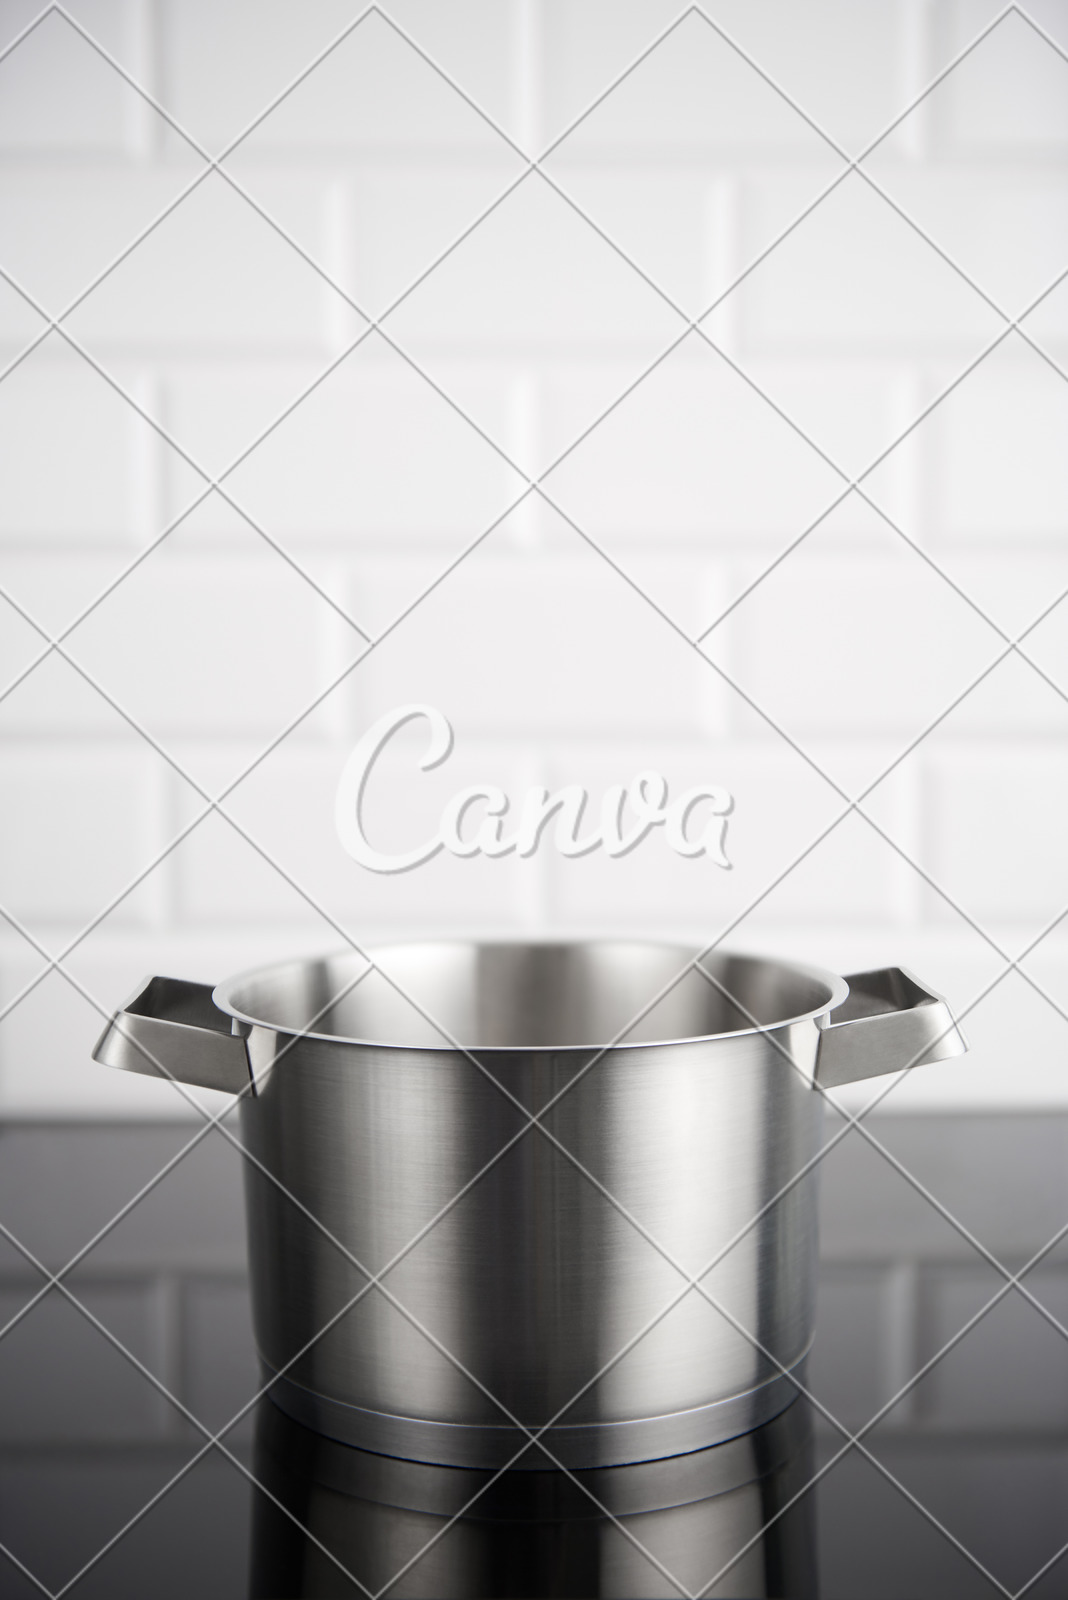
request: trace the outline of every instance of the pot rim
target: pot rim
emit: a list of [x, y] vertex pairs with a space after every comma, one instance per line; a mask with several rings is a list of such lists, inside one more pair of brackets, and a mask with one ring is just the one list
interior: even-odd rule
[[317, 956], [295, 958], [248, 969], [221, 982], [212, 992], [212, 1001], [219, 1010], [245, 1026], [336, 1045], [428, 1055], [476, 1052], [485, 1055], [517, 1056], [587, 1054], [592, 1050], [608, 1051], [661, 1049], [667, 1046], [710, 1043], [773, 1032], [819, 1018], [841, 1005], [850, 992], [846, 979], [819, 966], [731, 949], [711, 950], [669, 940], [597, 937], [549, 937], [480, 938], [476, 937], [400, 940], [370, 946], [365, 955], [377, 966], [377, 959], [395, 951], [522, 948], [559, 950], [597, 946], [678, 951], [680, 963], [688, 959], [690, 964], [673, 982], [681, 981], [690, 968], [706, 956], [779, 968], [825, 987], [828, 997], [817, 1006], [765, 1024], [754, 1024], [713, 1033], [686, 1035], [654, 1040], [621, 1041], [604, 1044], [512, 1045], [451, 1044], [446, 1037], [441, 1044], [407, 1043], [397, 1040], [372, 1039], [283, 1025], [254, 1015], [235, 1004], [231, 996], [247, 983], [287, 969], [360, 959], [360, 952], [344, 949]]

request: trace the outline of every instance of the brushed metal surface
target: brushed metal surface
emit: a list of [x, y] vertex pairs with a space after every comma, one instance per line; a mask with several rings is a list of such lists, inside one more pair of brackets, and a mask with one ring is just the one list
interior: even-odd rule
[[845, 1002], [837, 1008], [821, 1030], [816, 1071], [817, 1084], [828, 1088], [965, 1054], [967, 1044], [944, 999], [928, 990], [905, 968], [889, 968], [849, 975], [849, 994]]
[[[818, 1147], [820, 1101], [759, 1033], [724, 1044], [658, 1047], [606, 1054], [544, 1119], [577, 1166], [535, 1128], [465, 1058], [440, 1052], [363, 1049], [355, 1062], [319, 1041], [300, 1042], [241, 1112], [246, 1146], [300, 1206], [253, 1165], [245, 1167], [253, 1298], [261, 1354], [268, 1366], [324, 1396], [373, 1411], [446, 1423], [500, 1424], [508, 1418], [435, 1344], [434, 1340], [527, 1427], [541, 1427], [665, 1308], [686, 1280], [590, 1182], [587, 1171], [693, 1276], [742, 1235], [704, 1281], [710, 1293], [787, 1369], [803, 1355], [811, 1339], [816, 1227], [815, 1177], [804, 1177], [751, 1228], [754, 1217], [799, 1173]], [[693, 1289], [559, 1419], [571, 1426], [657, 1417], [719, 1402], [759, 1387], [779, 1369]], [[388, 1286], [429, 1338], [375, 1288], [290, 1367], [306, 1343], [363, 1284], [359, 1273], [310, 1219], [315, 1218], [376, 1274], [519, 1132], [519, 1140], [389, 1273]], [[575, 1059], [538, 1052], [519, 1060], [482, 1059], [534, 1111], [575, 1075]], [[812, 1064], [817, 1037], [812, 1027], [793, 1046]]]
[[[603, 941], [578, 944], [414, 944], [372, 952], [377, 971], [350, 956], [288, 964], [234, 979], [214, 992], [218, 1015], [240, 1031], [256, 1089], [241, 1101], [251, 1276], [256, 1338], [264, 1365], [322, 1402], [304, 1420], [343, 1419], [346, 1440], [468, 1465], [499, 1460], [500, 1429], [551, 1427], [545, 1438], [590, 1466], [703, 1447], [757, 1424], [788, 1399], [780, 1375], [803, 1359], [813, 1336], [817, 1178], [804, 1170], [820, 1146], [821, 1096], [812, 1089], [820, 1053], [832, 1049], [835, 1082], [848, 1070], [849, 1039], [876, 1054], [881, 1072], [906, 1064], [889, 1033], [901, 1026], [897, 1003], [912, 1011], [935, 998], [872, 974], [854, 1018], [826, 1027], [848, 994], [844, 980], [809, 968], [721, 953], [670, 985], [694, 951], [643, 942]], [[193, 1071], [200, 1071], [205, 1028], [189, 1029]], [[622, 1041], [603, 1049], [644, 1007], [645, 1013]]]
[[147, 978], [111, 1019], [94, 1048], [93, 1059], [122, 1070], [166, 1078], [236, 1094], [250, 1084], [250, 1065], [243, 1037], [234, 1035], [230, 1019], [213, 1004], [211, 986], [157, 976]]
[[743, 1436], [771, 1420], [795, 1401], [804, 1378], [804, 1357], [791, 1374], [774, 1377], [755, 1390], [685, 1412], [625, 1421], [548, 1428], [542, 1436], [547, 1450], [517, 1427], [434, 1422], [415, 1417], [391, 1416], [332, 1401], [283, 1377], [276, 1377], [268, 1390], [272, 1401], [292, 1419], [341, 1444], [409, 1461], [442, 1462], [468, 1469], [490, 1465], [535, 1472], [558, 1465], [572, 1469], [613, 1468], [698, 1451]]

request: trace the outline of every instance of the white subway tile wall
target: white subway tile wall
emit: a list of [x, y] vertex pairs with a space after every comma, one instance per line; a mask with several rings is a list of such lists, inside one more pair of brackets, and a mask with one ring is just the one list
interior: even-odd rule
[[[964, 1012], [972, 1056], [910, 1077], [887, 1096], [887, 1110], [1068, 1106], [1068, 847], [1068, 609], [1068, 3], [1048, 0], [1004, 13], [986, 0], [637, 3], [601, 0], [386, 0], [374, 7], [181, 0], [69, 0], [64, 13], [8, 0], [1, 21], [0, 143], [0, 1117], [169, 1118], [191, 1110], [173, 1087], [118, 1078], [87, 1059], [105, 1013], [151, 968], [205, 980], [297, 952], [431, 933], [631, 932], [735, 944], [848, 970], [891, 961], [915, 967]], [[732, 791], [727, 870], [672, 855], [656, 836], [626, 859], [438, 860], [404, 877], [375, 877], [346, 856], [333, 829], [333, 797], [348, 751], [375, 716], [411, 701], [437, 704], [454, 725], [456, 750], [440, 771], [419, 775], [412, 740], [384, 761], [368, 816], [386, 848], [423, 836], [459, 786], [586, 783], [592, 795], [656, 766], [672, 789], [709, 781]], [[191, 1290], [178, 1315], [193, 1346], [243, 1312], [226, 1275]], [[136, 1346], [158, 1311], [119, 1279], [98, 1288]], [[882, 1272], [839, 1288], [863, 1326], [898, 1289]], [[964, 1278], [927, 1316], [933, 1340], [964, 1318], [983, 1285]], [[873, 1404], [864, 1364], [851, 1377], [858, 1418]], [[932, 1418], [956, 1403], [931, 1389]]]

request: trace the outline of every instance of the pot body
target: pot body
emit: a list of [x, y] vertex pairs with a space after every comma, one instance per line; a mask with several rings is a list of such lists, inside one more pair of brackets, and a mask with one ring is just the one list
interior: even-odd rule
[[644, 1461], [702, 1449], [757, 1427], [789, 1405], [813, 1332], [822, 1085], [899, 1069], [964, 1049], [944, 1004], [897, 968], [845, 979], [791, 964], [635, 942], [447, 944], [385, 948], [364, 963], [350, 956], [267, 968], [216, 988], [154, 977], [111, 1021], [94, 1054], [107, 1063], [240, 1092], [255, 1336], [276, 1402], [297, 1420], [339, 1440], [383, 1454], [462, 1467], [547, 1464], [529, 1438], [537, 1433], [552, 1464], [583, 1468]]
[[[353, 1444], [390, 1454], [462, 1465], [503, 1464], [526, 1443], [518, 1424], [539, 1431], [555, 1457], [571, 1466], [642, 1460], [700, 1448], [758, 1426], [795, 1398], [788, 1372], [804, 1357], [813, 1336], [820, 1100], [810, 1084], [819, 1039], [816, 1022], [808, 1018], [771, 1031], [607, 1051], [543, 1050], [459, 1052], [300, 1039], [242, 1106], [251, 1271], [258, 1348], [269, 1371], [281, 1374], [272, 1394], [296, 1418]], [[269, 1061], [285, 1041], [252, 1032], [249, 1053]]]

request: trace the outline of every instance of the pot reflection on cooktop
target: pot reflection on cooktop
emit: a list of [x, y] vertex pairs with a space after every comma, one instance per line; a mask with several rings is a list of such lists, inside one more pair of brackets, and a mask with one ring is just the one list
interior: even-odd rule
[[388, 1586], [389, 1596], [648, 1596], [703, 1592], [715, 1597], [816, 1596], [815, 1492], [802, 1493], [814, 1474], [809, 1408], [799, 1401], [761, 1429], [717, 1447], [655, 1462], [567, 1474], [554, 1470], [513, 1470], [503, 1473], [433, 1466], [369, 1454], [310, 1432], [264, 1400], [257, 1415], [253, 1472], [263, 1490], [252, 1498], [250, 1600], [376, 1594]]

